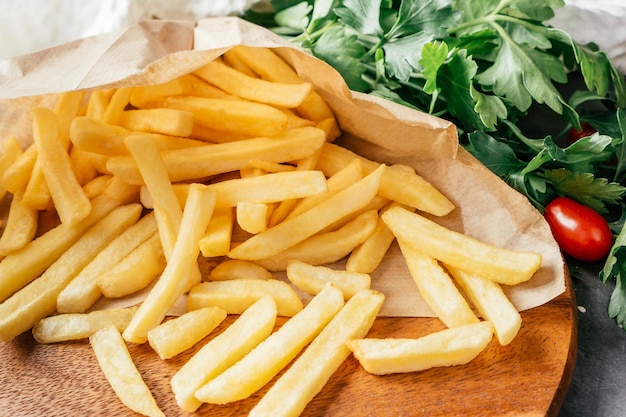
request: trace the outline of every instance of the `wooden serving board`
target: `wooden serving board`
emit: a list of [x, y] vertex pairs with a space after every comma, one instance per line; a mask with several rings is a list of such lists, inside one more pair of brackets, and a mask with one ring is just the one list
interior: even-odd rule
[[[416, 373], [376, 376], [366, 373], [351, 355], [304, 411], [303, 416], [357, 416], [361, 417], [400, 416], [556, 416], [563, 402], [573, 371], [577, 347], [577, 319], [574, 295], [569, 276], [565, 276], [567, 287], [565, 292], [547, 304], [522, 312], [523, 325], [516, 339], [506, 347], [499, 346], [495, 338], [485, 351], [468, 365], [433, 369]], [[17, 417], [26, 416], [135, 416], [118, 400], [101, 371], [87, 341], [50, 345], [39, 345], [28, 332], [9, 342], [0, 344], [0, 384], [0, 415]], [[193, 349], [167, 361], [161, 361], [148, 344], [129, 346], [130, 352], [158, 404], [167, 416], [245, 416], [266, 390], [262, 390], [247, 400], [221, 406], [205, 404], [195, 413], [185, 413], [176, 405], [169, 383], [172, 376], [193, 353]], [[368, 336], [375, 337], [416, 337], [445, 328], [437, 318], [378, 318]], [[228, 317], [222, 328], [235, 318]]]

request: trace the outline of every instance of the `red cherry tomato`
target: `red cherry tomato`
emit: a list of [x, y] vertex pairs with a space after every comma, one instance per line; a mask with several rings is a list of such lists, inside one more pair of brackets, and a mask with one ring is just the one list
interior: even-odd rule
[[569, 198], [559, 196], [546, 206], [545, 217], [550, 227], [554, 237], [563, 252], [579, 260], [592, 262], [600, 260], [607, 255], [613, 244], [612, 234], [606, 220], [594, 210]]
[[581, 124], [581, 131], [575, 128], [571, 128], [568, 133], [567, 138], [567, 144], [570, 145], [574, 143], [578, 140], [584, 137], [590, 136], [597, 132], [589, 123], [583, 122]]

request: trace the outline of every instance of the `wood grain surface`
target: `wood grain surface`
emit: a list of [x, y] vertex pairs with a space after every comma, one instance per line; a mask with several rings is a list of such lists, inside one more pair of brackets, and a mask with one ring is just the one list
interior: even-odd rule
[[[351, 355], [304, 411], [303, 416], [358, 416], [362, 417], [401, 416], [556, 416], [562, 404], [573, 373], [577, 342], [577, 319], [574, 296], [569, 276], [565, 277], [567, 284], [567, 291], [549, 303], [522, 313], [523, 325], [517, 338], [507, 347], [500, 347], [495, 338], [485, 351], [468, 365], [435, 369], [414, 373], [376, 376], [366, 373]], [[0, 416], [135, 416], [118, 400], [101, 371], [87, 341], [49, 345], [38, 345], [28, 332], [7, 343], [0, 343]], [[161, 361], [148, 344], [138, 345], [129, 344], [129, 348], [139, 370], [166, 416], [241, 416], [246, 414], [266, 390], [260, 391], [247, 400], [221, 406], [205, 404], [194, 414], [182, 412], [176, 404], [169, 383], [172, 376], [196, 349], [189, 351], [167, 361]], [[368, 336], [375, 337], [416, 337], [445, 328], [437, 318], [378, 318]], [[212, 335], [216, 334], [235, 318], [229, 317]]]

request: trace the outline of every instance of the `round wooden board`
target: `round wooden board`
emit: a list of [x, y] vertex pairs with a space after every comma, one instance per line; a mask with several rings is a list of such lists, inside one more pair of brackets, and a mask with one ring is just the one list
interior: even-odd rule
[[[516, 339], [506, 347], [499, 346], [495, 338], [485, 351], [467, 365], [433, 369], [416, 373], [376, 376], [366, 373], [351, 355], [304, 410], [303, 416], [357, 416], [361, 417], [400, 416], [556, 416], [562, 404], [573, 373], [577, 346], [577, 319], [574, 296], [569, 276], [565, 276], [568, 289], [550, 303], [522, 312], [523, 325]], [[118, 400], [103, 375], [87, 341], [50, 345], [38, 345], [28, 332], [11, 341], [0, 345], [1, 371], [0, 407], [3, 415], [16, 417], [42, 415], [50, 417], [91, 415], [128, 416], [135, 415]], [[182, 412], [176, 404], [169, 383], [174, 373], [193, 354], [193, 349], [167, 361], [161, 361], [148, 344], [129, 346], [131, 354], [158, 404], [167, 416], [244, 416], [266, 390], [260, 391], [247, 400], [221, 406], [205, 404], [194, 414]], [[437, 318], [378, 318], [368, 336], [375, 337], [416, 337], [445, 328]], [[222, 324], [221, 329], [235, 318], [230, 317]]]

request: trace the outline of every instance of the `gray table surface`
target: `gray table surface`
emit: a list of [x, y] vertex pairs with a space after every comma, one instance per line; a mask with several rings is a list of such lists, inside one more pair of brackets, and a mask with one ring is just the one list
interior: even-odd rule
[[608, 316], [607, 309], [609, 300], [615, 282], [603, 283], [597, 277], [602, 264], [574, 264], [569, 262], [578, 310], [578, 351], [573, 376], [559, 417], [626, 417], [626, 331]]

